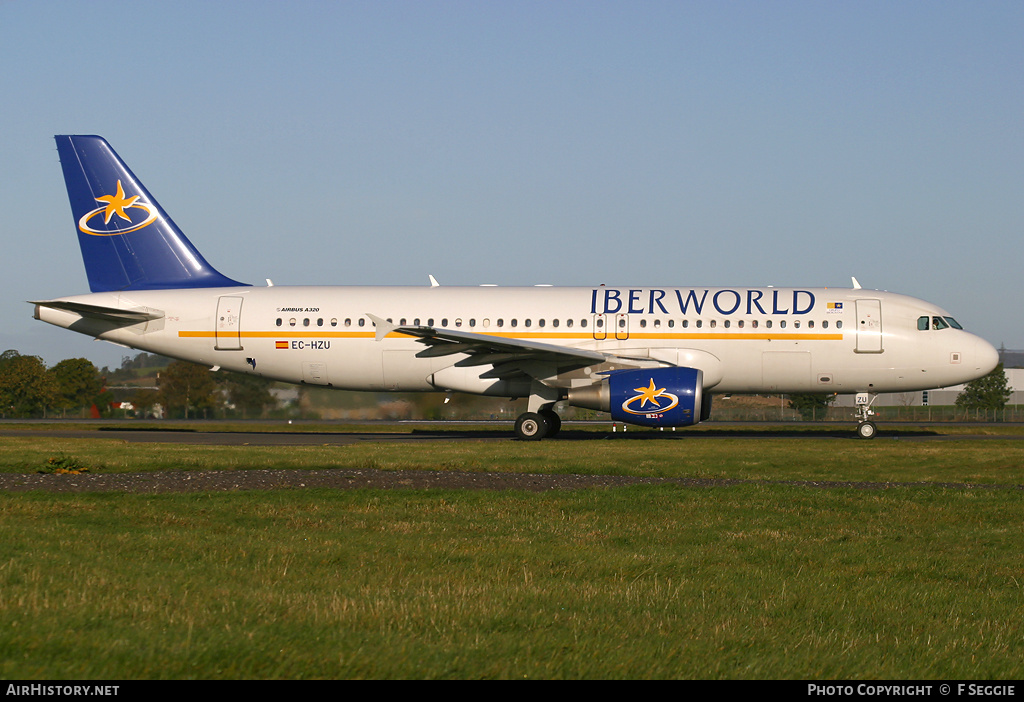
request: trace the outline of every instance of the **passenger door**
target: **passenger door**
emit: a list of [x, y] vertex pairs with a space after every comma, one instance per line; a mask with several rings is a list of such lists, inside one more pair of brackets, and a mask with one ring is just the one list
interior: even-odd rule
[[240, 339], [240, 314], [243, 298], [239, 296], [220, 296], [218, 300], [215, 324], [215, 350], [242, 350], [242, 345]]
[[883, 353], [882, 326], [880, 300], [876, 299], [858, 299], [856, 303], [857, 326], [856, 345], [856, 353]]

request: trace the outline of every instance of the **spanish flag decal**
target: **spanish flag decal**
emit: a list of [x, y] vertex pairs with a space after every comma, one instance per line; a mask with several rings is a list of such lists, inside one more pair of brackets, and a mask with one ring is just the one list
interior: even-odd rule
[[276, 349], [286, 349], [290, 346], [289, 345], [287, 341], [276, 341], [275, 344]]

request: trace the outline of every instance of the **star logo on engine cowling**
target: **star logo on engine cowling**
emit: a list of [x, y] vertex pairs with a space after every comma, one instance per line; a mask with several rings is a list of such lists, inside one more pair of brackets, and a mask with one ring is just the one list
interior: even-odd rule
[[640, 393], [638, 397], [641, 401], [641, 408], [645, 407], [649, 402], [655, 406], [660, 408], [660, 403], [657, 402], [657, 398], [661, 396], [665, 393], [665, 388], [656, 388], [653, 378], [651, 378], [649, 387], [634, 388], [634, 391]]
[[[671, 410], [679, 405], [679, 397], [671, 392], [667, 392], [665, 387], [657, 387], [652, 376], [649, 386], [634, 388], [634, 392], [639, 393], [623, 401], [621, 406], [624, 411], [631, 414], [640, 415], [651, 413], [663, 413]], [[647, 408], [649, 402], [654, 408]], [[636, 402], [640, 403], [639, 407], [635, 408]], [[667, 401], [667, 406], [661, 403]]]

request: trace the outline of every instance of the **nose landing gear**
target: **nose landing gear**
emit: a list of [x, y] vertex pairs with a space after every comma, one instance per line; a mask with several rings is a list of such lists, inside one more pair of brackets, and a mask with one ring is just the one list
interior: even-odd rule
[[855, 415], [858, 421], [857, 433], [860, 438], [865, 439], [873, 439], [877, 434], [877, 428], [875, 424], [871, 419], [876, 413], [869, 408], [878, 395], [867, 393], [857, 393], [855, 398], [856, 408]]

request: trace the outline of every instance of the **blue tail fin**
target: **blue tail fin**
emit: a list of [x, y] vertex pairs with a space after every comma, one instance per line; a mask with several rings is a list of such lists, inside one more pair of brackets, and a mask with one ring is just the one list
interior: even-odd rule
[[79, 136], [59, 135], [55, 137], [87, 274], [92, 292], [155, 289], [241, 286], [245, 284], [227, 278], [210, 266], [106, 141], [98, 136]]

